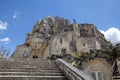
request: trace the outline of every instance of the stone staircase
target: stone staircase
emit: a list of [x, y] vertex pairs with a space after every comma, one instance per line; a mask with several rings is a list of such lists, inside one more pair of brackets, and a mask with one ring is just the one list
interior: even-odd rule
[[44, 59], [21, 59], [15, 58], [12, 58], [8, 59], [0, 59], [0, 80], [67, 80], [63, 73], [59, 70], [55, 64], [55, 62], [50, 60]]

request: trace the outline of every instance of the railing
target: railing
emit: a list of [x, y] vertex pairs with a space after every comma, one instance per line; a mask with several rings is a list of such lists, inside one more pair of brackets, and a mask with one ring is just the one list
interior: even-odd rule
[[56, 62], [57, 65], [65, 75], [69, 80], [94, 80], [90, 77], [92, 76], [89, 76], [78, 69], [74, 67], [69, 63], [68, 63], [65, 61], [61, 59], [57, 59]]

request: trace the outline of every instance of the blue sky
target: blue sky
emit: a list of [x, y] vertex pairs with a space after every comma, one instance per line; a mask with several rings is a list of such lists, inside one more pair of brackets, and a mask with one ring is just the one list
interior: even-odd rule
[[26, 35], [27, 32], [31, 32], [34, 25], [38, 19], [42, 19], [46, 17], [47, 16], [58, 16], [69, 19], [72, 22], [70, 23], [74, 22], [71, 20], [75, 19], [77, 22], [78, 23], [90, 23], [95, 24], [98, 29], [104, 34], [107, 39], [113, 42], [115, 42], [120, 41], [120, 36], [119, 38], [120, 32], [120, 0], [1, 0], [0, 3], [0, 46], [3, 46], [11, 50], [11, 54], [14, 51], [17, 45], [22, 44], [24, 43]]

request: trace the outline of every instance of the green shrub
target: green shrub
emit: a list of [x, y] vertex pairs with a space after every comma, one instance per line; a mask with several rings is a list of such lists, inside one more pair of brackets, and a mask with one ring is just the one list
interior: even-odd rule
[[33, 34], [29, 32], [25, 35], [27, 35], [27, 37], [29, 37]]

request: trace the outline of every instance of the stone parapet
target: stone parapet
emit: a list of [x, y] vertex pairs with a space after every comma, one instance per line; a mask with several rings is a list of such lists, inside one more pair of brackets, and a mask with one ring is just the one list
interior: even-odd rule
[[72, 65], [61, 59], [58, 59], [56, 62], [57, 66], [62, 70], [60, 71], [63, 71], [65, 75], [66, 75], [69, 80], [94, 80], [91, 78], [92, 77], [84, 73], [78, 69], [72, 66]]

